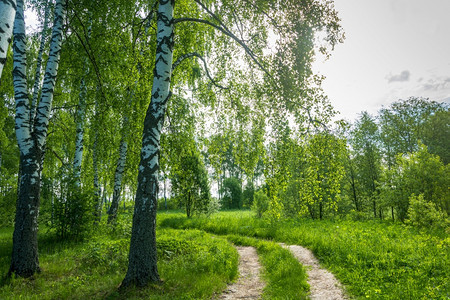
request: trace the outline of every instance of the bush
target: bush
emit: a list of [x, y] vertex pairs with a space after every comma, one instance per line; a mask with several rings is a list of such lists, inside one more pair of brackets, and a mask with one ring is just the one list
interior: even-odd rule
[[258, 191], [254, 193], [254, 198], [252, 208], [253, 212], [254, 210], [260, 219], [267, 210], [268, 210], [269, 206], [270, 198], [261, 190]]
[[58, 198], [56, 198], [52, 209], [53, 211], [53, 217], [51, 221], [51, 227], [55, 229], [58, 236], [62, 238], [83, 238], [92, 228], [94, 218], [93, 211], [93, 191], [86, 191], [82, 192], [80, 188], [76, 186], [73, 180], [69, 179], [68, 184], [67, 192], [63, 194]]
[[158, 201], [157, 208], [159, 211], [164, 210], [166, 210], [166, 202], [167, 204], [167, 210], [173, 210], [181, 208], [181, 204], [180, 206], [179, 203], [177, 203], [176, 199], [167, 197], [166, 201], [164, 198], [159, 198]]
[[2, 197], [0, 194], [0, 227], [4, 227], [13, 226], [14, 222], [16, 204], [17, 196], [17, 190], [12, 188], [6, 192]]
[[242, 206], [242, 192], [241, 183], [240, 179], [234, 177], [230, 177], [223, 180], [223, 185], [220, 191], [223, 195], [221, 204], [222, 208], [227, 209], [240, 209]]
[[408, 223], [415, 226], [424, 227], [443, 227], [445, 223], [445, 217], [443, 212], [437, 210], [435, 204], [424, 199], [423, 194], [416, 195], [412, 194], [409, 199], [410, 205], [408, 211]]

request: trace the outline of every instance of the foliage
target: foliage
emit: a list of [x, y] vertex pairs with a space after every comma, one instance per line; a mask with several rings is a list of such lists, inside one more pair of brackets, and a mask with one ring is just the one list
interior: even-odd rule
[[[373, 212], [373, 216], [377, 218], [377, 213], [380, 208], [377, 202], [378, 190], [378, 183], [381, 171], [381, 161], [380, 138], [379, 128], [375, 122], [375, 119], [366, 112], [363, 112], [350, 132], [349, 144], [351, 145], [352, 151], [351, 163], [353, 164], [354, 170], [349, 170], [354, 172], [353, 184], [358, 184], [358, 187], [354, 186], [355, 191], [353, 196], [356, 210], [361, 211], [363, 205], [371, 208]], [[358, 201], [358, 196], [363, 199]], [[358, 189], [359, 195], [355, 194]]]
[[379, 119], [381, 130], [381, 140], [383, 144], [384, 155], [389, 166], [393, 164], [396, 155], [400, 153], [415, 152], [418, 148], [418, 140], [424, 140], [425, 133], [432, 116], [444, 109], [443, 105], [423, 98], [412, 97], [406, 100], [400, 100], [391, 104], [390, 108], [384, 108], [380, 110]]
[[72, 178], [68, 178], [66, 184], [66, 190], [62, 192], [60, 197], [52, 196], [55, 198], [51, 208], [51, 216], [49, 222], [51, 228], [55, 229], [56, 234], [61, 238], [83, 238], [92, 230], [93, 216], [93, 201], [92, 197], [93, 193], [89, 191], [82, 192], [80, 188], [76, 185], [76, 181]]
[[408, 223], [418, 226], [423, 227], [443, 227], [445, 224], [445, 217], [443, 212], [437, 209], [435, 204], [424, 199], [423, 194], [416, 195], [412, 194], [409, 198], [408, 219]]
[[242, 207], [242, 193], [241, 182], [238, 178], [234, 177], [229, 177], [224, 180], [221, 189], [222, 199], [221, 207], [227, 209], [238, 209]]
[[418, 195], [422, 194], [425, 200], [434, 203], [439, 210], [448, 214], [450, 209], [449, 205], [449, 190], [445, 187], [448, 187], [450, 178], [448, 175], [448, 165], [444, 166], [437, 156], [428, 153], [426, 145], [419, 144], [419, 151], [397, 156], [396, 164], [389, 170], [385, 170], [386, 176], [384, 179], [384, 185], [381, 195], [384, 199], [391, 202], [389, 204], [395, 206], [400, 220], [406, 220], [409, 204], [409, 200], [412, 194]]
[[269, 197], [265, 194], [263, 190], [258, 190], [258, 191], [254, 193], [254, 198], [252, 208], [252, 210], [256, 212], [257, 217], [261, 218], [267, 210], [268, 210], [270, 201]]
[[307, 164], [300, 190], [300, 197], [304, 202], [312, 218], [318, 218], [322, 219], [326, 210], [331, 211], [336, 211], [340, 195], [340, 184], [344, 175], [344, 167], [342, 161], [345, 154], [346, 148], [343, 140], [328, 134], [324, 133], [314, 135], [308, 142], [306, 149], [306, 154]]

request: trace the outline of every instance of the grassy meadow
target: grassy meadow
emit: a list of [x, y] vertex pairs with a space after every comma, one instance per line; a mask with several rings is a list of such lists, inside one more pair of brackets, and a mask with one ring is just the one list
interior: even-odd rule
[[429, 231], [401, 224], [394, 224], [390, 222], [370, 221], [326, 220], [319, 221], [307, 219], [285, 220], [270, 224], [263, 220], [254, 218], [252, 212], [221, 212], [210, 218], [186, 218], [181, 214], [161, 214], [159, 220], [161, 226], [181, 229], [196, 228], [220, 235], [235, 234], [305, 246], [312, 250], [323, 266], [331, 270], [343, 284], [351, 297], [362, 299], [450, 299], [450, 238], [445, 231]]
[[159, 269], [163, 283], [142, 289], [134, 288], [119, 291], [118, 287], [125, 276], [131, 226], [131, 214], [121, 215], [115, 228], [102, 224], [85, 239], [80, 241], [58, 239], [44, 228], [39, 233], [39, 249], [42, 272], [28, 279], [6, 277], [9, 265], [12, 243], [12, 228], [0, 228], [0, 299], [215, 299], [238, 275], [238, 254], [232, 244], [252, 246], [257, 249], [262, 269], [262, 277], [266, 284], [263, 294], [263, 299], [307, 299], [309, 287], [305, 270], [289, 252], [279, 246], [278, 242], [302, 245], [312, 250], [323, 266], [331, 270], [343, 284], [349, 296], [355, 299], [450, 299], [450, 239], [445, 231], [427, 231], [408, 226], [386, 222], [334, 220], [317, 221], [302, 219], [280, 221], [272, 224], [257, 218], [249, 211], [219, 212], [209, 217], [186, 218], [182, 213], [166, 212], [158, 213], [158, 228], [157, 233]]

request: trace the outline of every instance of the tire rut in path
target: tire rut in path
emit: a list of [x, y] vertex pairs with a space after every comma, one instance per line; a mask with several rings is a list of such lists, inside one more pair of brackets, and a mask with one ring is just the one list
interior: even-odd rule
[[239, 261], [239, 277], [236, 283], [230, 285], [218, 299], [260, 299], [264, 284], [260, 278], [260, 269], [261, 267], [258, 260], [258, 256], [255, 248], [251, 247], [236, 247], [237, 250], [240, 256]]
[[286, 245], [281, 243], [282, 246], [290, 250], [295, 257], [306, 267], [308, 276], [308, 283], [310, 286], [310, 299], [315, 300], [339, 300], [348, 299], [345, 294], [340, 284], [334, 276], [334, 275], [325, 269], [321, 268], [318, 261], [310, 250], [300, 246], [294, 245]]

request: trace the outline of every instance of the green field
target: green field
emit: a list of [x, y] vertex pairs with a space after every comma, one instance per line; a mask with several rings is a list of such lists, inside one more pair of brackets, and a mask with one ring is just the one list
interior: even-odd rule
[[404, 225], [373, 221], [332, 221], [328, 220], [318, 221], [303, 219], [279, 221], [274, 225], [269, 225], [262, 220], [253, 218], [251, 212], [223, 212], [208, 218], [197, 218], [187, 219], [181, 214], [160, 214], [160, 226], [178, 228], [196, 228], [217, 234], [238, 234], [305, 246], [312, 250], [323, 266], [331, 270], [344, 285], [348, 293], [356, 298], [385, 299], [450, 299], [450, 237], [443, 231], [427, 231]]
[[12, 241], [12, 228], [0, 229], [0, 271], [3, 276], [0, 283], [0, 299], [126, 299], [130, 298], [155, 299], [212, 299], [237, 277], [238, 254], [231, 244], [255, 246], [263, 269], [262, 279], [266, 282], [263, 299], [305, 299], [309, 290], [304, 269], [287, 250], [281, 248], [277, 242], [302, 245], [311, 249], [324, 267], [332, 271], [343, 284], [348, 294], [355, 299], [449, 299], [450, 257], [450, 238], [442, 231], [429, 232], [402, 225], [369, 221], [336, 221], [286, 220], [270, 225], [247, 211], [217, 213], [208, 218], [204, 217], [187, 218], [181, 213], [159, 213], [157, 239], [158, 243], [159, 271], [164, 283], [143, 289], [134, 288], [119, 292], [118, 287], [126, 272], [128, 248], [130, 233], [130, 215], [121, 215], [119, 224], [115, 229], [101, 224], [96, 233], [82, 241], [72, 241], [58, 240], [43, 228], [40, 233], [40, 259], [42, 272], [29, 279], [15, 278], [9, 279], [4, 276], [8, 271]]

